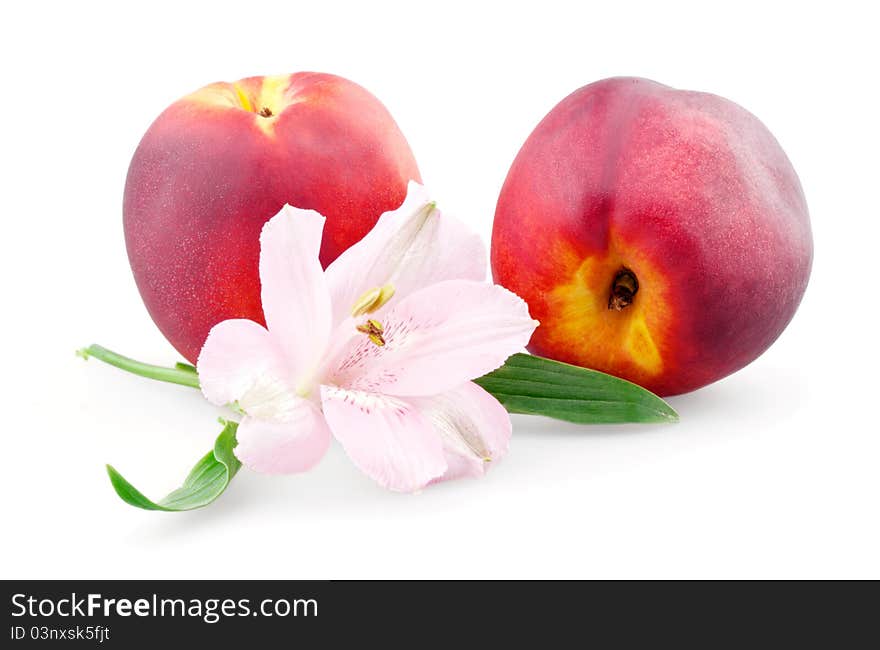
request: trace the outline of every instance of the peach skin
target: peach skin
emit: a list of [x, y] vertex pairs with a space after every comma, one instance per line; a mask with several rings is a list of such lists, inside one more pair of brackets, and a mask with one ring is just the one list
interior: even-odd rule
[[246, 78], [234, 83], [213, 83], [175, 102], [154, 121], [138, 146], [128, 171], [123, 206], [125, 241], [136, 283], [151, 317], [168, 340], [187, 359], [194, 363], [212, 325], [227, 319], [244, 318], [263, 323], [258, 272], [259, 236], [264, 223], [286, 203], [299, 208], [315, 210], [328, 217], [319, 258], [325, 266], [369, 231], [381, 214], [402, 204], [410, 180], [420, 181], [418, 168], [406, 140], [385, 107], [365, 89], [348, 80], [328, 74], [300, 73], [289, 75]]
[[541, 322], [528, 347], [536, 354], [614, 374], [665, 396], [696, 390], [747, 365], [771, 345], [793, 317], [808, 284], [813, 246], [807, 207], [797, 175], [777, 141], [758, 119], [732, 101], [710, 94], [677, 90], [645, 79], [616, 78], [595, 82], [574, 92], [555, 107], [529, 136], [511, 167], [498, 200], [493, 230], [491, 263], [496, 281], [528, 300], [532, 315]]

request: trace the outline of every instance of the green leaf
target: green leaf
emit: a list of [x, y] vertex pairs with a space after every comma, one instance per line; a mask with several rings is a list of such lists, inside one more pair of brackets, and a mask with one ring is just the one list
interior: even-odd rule
[[515, 354], [500, 368], [476, 380], [478, 384], [498, 399], [509, 412], [544, 416], [581, 424], [604, 423], [669, 422], [678, 420], [678, 415], [666, 402], [646, 389], [625, 380], [603, 373], [527, 354]]
[[174, 367], [179, 370], [187, 371], [191, 374], [197, 374], [197, 369], [194, 365], [184, 362], [177, 362]]
[[112, 466], [107, 465], [107, 470], [112, 486], [120, 498], [127, 503], [138, 508], [170, 512], [190, 510], [207, 506], [222, 494], [241, 466], [240, 462], [234, 455], [233, 450], [237, 443], [235, 436], [238, 424], [221, 420], [225, 425], [215, 442], [214, 449], [198, 461], [189, 474], [181, 487], [175, 490], [158, 502], [153, 502], [145, 496], [130, 483]]

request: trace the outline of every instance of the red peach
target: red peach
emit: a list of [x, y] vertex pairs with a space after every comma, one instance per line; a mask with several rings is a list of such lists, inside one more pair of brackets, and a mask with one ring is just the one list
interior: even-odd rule
[[227, 318], [246, 318], [263, 323], [258, 272], [260, 228], [285, 204], [318, 211], [327, 218], [320, 258], [325, 266], [368, 232], [381, 214], [402, 204], [409, 180], [420, 180], [418, 168], [406, 140], [385, 107], [365, 89], [346, 79], [321, 73], [297, 73], [291, 75], [247, 78], [234, 83], [213, 83], [175, 102], [156, 119], [141, 141], [129, 168], [123, 204], [125, 240], [135, 280], [149, 313], [163, 334], [184, 357], [194, 363], [211, 326]]
[[613, 78], [580, 88], [557, 105], [531, 133], [512, 165], [498, 200], [492, 239], [492, 268], [496, 280], [528, 301], [532, 315], [541, 322], [528, 347], [537, 354], [618, 375], [666, 396], [691, 391], [730, 374], [754, 360], [778, 337], [793, 316], [807, 286], [812, 260], [812, 239], [807, 208], [797, 175], [776, 140], [757, 118], [733, 102], [711, 94], [676, 90], [645, 79]]

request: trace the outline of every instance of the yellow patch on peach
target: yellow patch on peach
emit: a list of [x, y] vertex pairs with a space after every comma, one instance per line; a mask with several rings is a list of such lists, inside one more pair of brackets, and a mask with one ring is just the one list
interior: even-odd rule
[[272, 135], [276, 118], [289, 106], [299, 101], [293, 94], [289, 92], [291, 79], [287, 74], [246, 79], [233, 83], [217, 83], [206, 86], [191, 94], [188, 98], [199, 103], [238, 109], [253, 114], [256, 124], [267, 134]]
[[[622, 252], [618, 246], [611, 246], [612, 251], [603, 256], [591, 256], [579, 262], [567, 283], [558, 286], [547, 295], [547, 312], [553, 315], [553, 324], [545, 334], [547, 342], [563, 344], [584, 364], [601, 370], [630, 366], [639, 374], [649, 377], [657, 376], [663, 371], [662, 338], [668, 326], [669, 312], [664, 299], [666, 295], [664, 279], [645, 258]], [[617, 273], [623, 268], [631, 270], [638, 280], [639, 288], [631, 304], [618, 311], [608, 307], [612, 283]]]
[[232, 85], [243, 110], [250, 112], [254, 112], [253, 106], [247, 93], [243, 87], [240, 84], [236, 83]]

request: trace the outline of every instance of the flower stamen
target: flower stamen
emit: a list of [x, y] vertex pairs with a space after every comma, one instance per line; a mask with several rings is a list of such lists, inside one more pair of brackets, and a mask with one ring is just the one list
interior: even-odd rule
[[364, 324], [356, 326], [356, 330], [367, 335], [371, 342], [380, 347], [384, 346], [386, 343], [382, 335], [384, 328], [381, 323], [373, 319], [369, 319]]
[[375, 287], [362, 294], [355, 302], [351, 311], [352, 316], [356, 317], [374, 312], [386, 304], [393, 296], [395, 292], [394, 286], [389, 283], [379, 287]]

